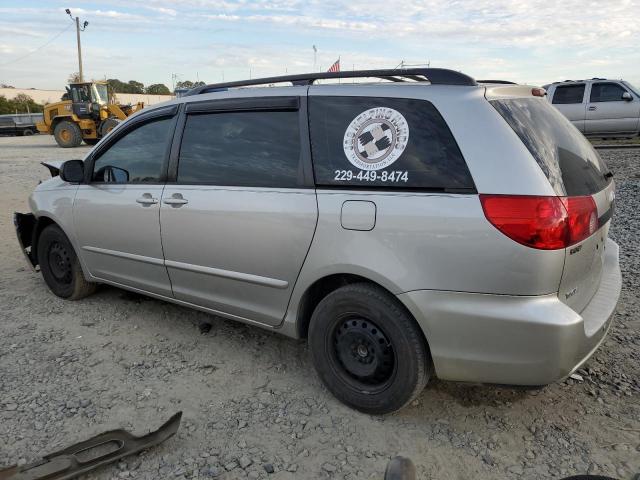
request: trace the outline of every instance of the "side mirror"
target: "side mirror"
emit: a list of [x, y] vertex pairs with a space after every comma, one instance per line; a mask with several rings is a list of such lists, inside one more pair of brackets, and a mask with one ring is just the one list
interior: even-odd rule
[[71, 183], [81, 183], [84, 179], [84, 162], [81, 160], [68, 160], [62, 164], [60, 171], [60, 177], [63, 181]]
[[632, 101], [633, 99], [632, 95], [628, 92], [624, 92], [622, 95], [622, 99], [625, 101]]

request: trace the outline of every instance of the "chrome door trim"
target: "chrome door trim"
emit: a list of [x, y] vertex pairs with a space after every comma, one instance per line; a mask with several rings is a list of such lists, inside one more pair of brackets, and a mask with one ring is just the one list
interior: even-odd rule
[[134, 254], [118, 251], [89, 246], [82, 246], [83, 250], [91, 252], [96, 253], [123, 258], [135, 261], [157, 265], [164, 265], [164, 260], [153, 257], [151, 257]]
[[211, 275], [249, 283], [251, 283], [278, 289], [285, 289], [289, 287], [289, 282], [282, 280], [251, 274], [244, 273], [215, 268], [168, 260], [165, 260], [165, 266], [182, 270]]

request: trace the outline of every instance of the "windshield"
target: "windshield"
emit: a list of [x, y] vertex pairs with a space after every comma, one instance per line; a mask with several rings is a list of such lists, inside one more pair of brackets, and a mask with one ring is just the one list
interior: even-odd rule
[[94, 87], [94, 91], [97, 103], [105, 104], [108, 103], [108, 98], [107, 85], [103, 84], [95, 84]]
[[626, 81], [622, 82], [631, 90], [632, 90], [634, 94], [640, 97], [640, 89], [630, 83]]

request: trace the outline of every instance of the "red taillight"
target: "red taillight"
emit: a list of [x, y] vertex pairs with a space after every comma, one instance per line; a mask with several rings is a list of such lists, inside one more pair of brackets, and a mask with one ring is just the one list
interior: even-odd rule
[[590, 196], [576, 197], [525, 196], [511, 195], [483, 195], [479, 197], [486, 217], [498, 230], [510, 238], [522, 244], [533, 248], [547, 250], [564, 248], [583, 240], [596, 231], [597, 227], [597, 212], [595, 203]]
[[597, 208], [593, 199], [591, 196], [581, 196], [579, 197], [566, 197], [562, 198], [563, 203], [568, 213], [568, 246], [577, 243], [591, 236], [598, 228], [598, 223]]

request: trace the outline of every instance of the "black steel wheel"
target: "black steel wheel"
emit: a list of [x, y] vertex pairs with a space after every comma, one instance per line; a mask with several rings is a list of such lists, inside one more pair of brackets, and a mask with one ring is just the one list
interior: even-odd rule
[[48, 267], [57, 282], [63, 285], [70, 285], [73, 279], [71, 257], [66, 245], [62, 244], [58, 241], [54, 241], [49, 244], [45, 262], [46, 261], [48, 263]]
[[350, 406], [367, 413], [384, 414], [398, 410], [410, 402], [421, 392], [428, 381], [431, 370], [431, 362], [427, 344], [418, 324], [395, 297], [380, 287], [366, 283], [355, 283], [334, 290], [319, 302], [312, 315], [309, 330], [309, 344], [312, 360], [321, 379], [329, 390], [340, 400]]
[[392, 344], [380, 327], [371, 320], [360, 316], [354, 316], [347, 314], [337, 323], [332, 335], [333, 348], [330, 348], [332, 362], [337, 374], [342, 375], [345, 381], [350, 383], [357, 388], [364, 388], [370, 391], [382, 391], [389, 383], [393, 376], [396, 363], [395, 353]]
[[51, 291], [59, 297], [71, 300], [77, 300], [95, 292], [95, 284], [86, 281], [76, 254], [70, 242], [62, 230], [57, 225], [53, 224], [44, 228], [37, 240], [37, 258], [43, 278]]

